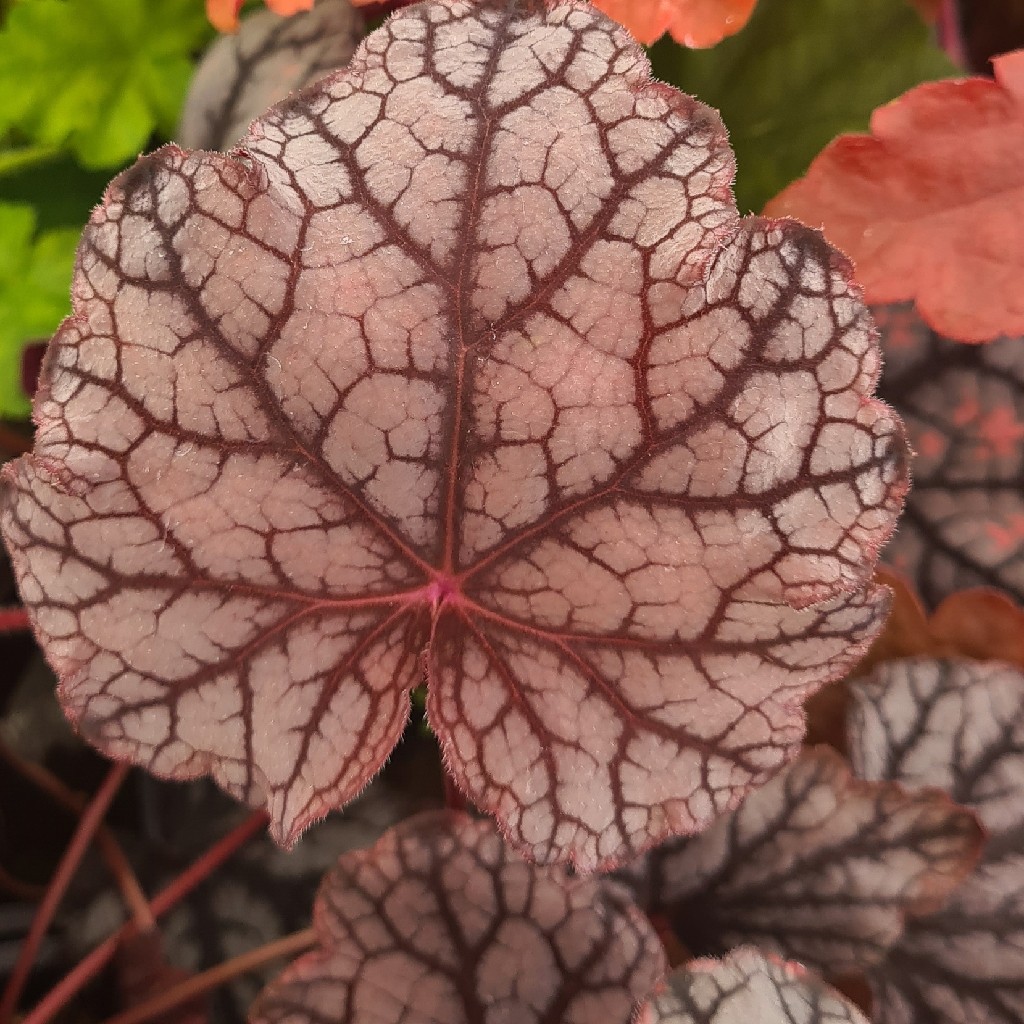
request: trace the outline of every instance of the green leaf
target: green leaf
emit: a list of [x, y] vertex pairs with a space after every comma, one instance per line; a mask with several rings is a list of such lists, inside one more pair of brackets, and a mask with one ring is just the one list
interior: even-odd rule
[[31, 403], [21, 388], [21, 358], [25, 346], [32, 341], [48, 338], [70, 311], [69, 292], [76, 247], [80, 231], [76, 229], [63, 228], [37, 233], [35, 212], [30, 206], [0, 202], [0, 418], [22, 418], [28, 415]]
[[18, 146], [12, 147], [0, 144], [0, 176], [17, 175], [28, 169], [32, 169], [55, 158], [59, 154], [51, 147], [39, 145]]
[[69, 148], [86, 168], [117, 167], [138, 155], [155, 131], [168, 138], [173, 131], [193, 66], [192, 56], [212, 34], [200, 0], [18, 0], [12, 7], [0, 35], [0, 132], [14, 126], [37, 145]]
[[805, 171], [813, 158], [836, 134], [866, 130], [872, 110], [921, 82], [957, 74], [957, 69], [930, 39], [928, 29], [906, 0], [760, 0], [751, 21], [741, 32], [709, 50], [688, 50], [664, 39], [650, 49], [655, 75], [719, 109], [736, 153], [738, 170], [736, 190], [740, 211], [756, 210]]

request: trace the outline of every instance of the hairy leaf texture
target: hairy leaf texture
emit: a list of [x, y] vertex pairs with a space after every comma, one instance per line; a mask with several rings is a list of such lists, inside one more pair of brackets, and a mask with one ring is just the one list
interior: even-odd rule
[[805, 176], [767, 205], [767, 214], [795, 216], [809, 224], [822, 225], [828, 237], [854, 259], [869, 303], [879, 304], [914, 300], [923, 320], [944, 336], [966, 342], [981, 342], [1004, 335], [1024, 335], [1024, 308], [1019, 285], [1024, 264], [1024, 238], [1016, 227], [1024, 216], [1024, 50], [994, 60], [996, 81], [980, 78], [921, 85], [873, 114], [870, 136], [841, 136], [821, 153]]
[[731, 952], [720, 961], [709, 959], [696, 960], [672, 972], [668, 978], [668, 989], [652, 999], [641, 1020], [643, 1024], [869, 1024], [862, 1013], [849, 1001], [799, 964], [776, 960], [751, 947], [744, 947]]
[[487, 823], [441, 811], [409, 818], [368, 850], [344, 855], [323, 882], [313, 914], [321, 949], [300, 958], [261, 994], [249, 1018], [255, 1024], [391, 1024], [413, 1020], [427, 1024], [478, 1024], [498, 1020], [566, 1024], [625, 1024], [665, 971], [664, 953], [651, 926], [616, 882], [570, 879], [561, 867], [529, 865], [508, 847]]
[[884, 628], [865, 657], [847, 678], [828, 685], [813, 695], [805, 705], [808, 721], [806, 743], [827, 742], [842, 753], [847, 753], [847, 722], [850, 703], [850, 684], [868, 675], [883, 662], [912, 657], [948, 658], [956, 657], [1004, 661], [1024, 670], [1024, 609], [998, 590], [981, 587], [958, 591], [948, 597], [929, 615], [915, 591], [901, 575], [882, 566], [876, 573], [876, 579], [886, 584], [892, 592], [892, 610]]
[[408, 690], [429, 677], [427, 712], [455, 781], [516, 845], [540, 860], [570, 859], [584, 870], [613, 864], [672, 833], [695, 831], [775, 771], [800, 745], [803, 697], [854, 664], [883, 623], [888, 594], [869, 577], [907, 489], [905, 440], [896, 415], [871, 397], [880, 364], [870, 321], [844, 261], [814, 232], [789, 222], [738, 220], [729, 189], [733, 166], [720, 120], [703, 105], [649, 79], [647, 60], [625, 32], [580, 0], [526, 4], [443, 2], [403, 9], [363, 43], [348, 68], [255, 121], [242, 148], [227, 156], [165, 148], [116, 179], [81, 245], [72, 316], [53, 341], [36, 405], [36, 452], [8, 470], [3, 527], [35, 627], [59, 675], [66, 711], [105, 752], [177, 778], [210, 773], [231, 793], [268, 811], [282, 843], [363, 788], [397, 741], [408, 716]]
[[805, 751], [766, 785], [748, 795], [737, 811], [720, 818], [701, 836], [668, 844], [652, 852], [637, 877], [644, 904], [667, 917], [686, 948], [696, 955], [718, 955], [737, 945], [751, 943], [834, 976], [878, 962], [901, 934], [905, 915], [937, 909], [973, 866], [981, 846], [981, 832], [975, 817], [936, 790], [909, 793], [893, 783], [865, 783], [853, 779], [842, 757], [825, 747]]
[[905, 934], [885, 961], [870, 972], [875, 998], [873, 1018], [877, 1024], [911, 1024], [934, 1019], [956, 1024], [1018, 1024], [1024, 1017], [1024, 672], [996, 662], [915, 659], [886, 664], [855, 690], [855, 706], [850, 724], [852, 756], [857, 773], [867, 778], [896, 780], [907, 785], [940, 785], [958, 801], [975, 809], [989, 834], [981, 864], [939, 913], [908, 922]]
[[[624, 26], [636, 40], [644, 44], [651, 44], [667, 33], [676, 41], [687, 47], [712, 47], [723, 39], [741, 30], [746, 24], [756, 4], [756, 0], [595, 0], [594, 6]], [[379, 0], [351, 0], [356, 7], [381, 7]], [[402, 0], [391, 0], [387, 7], [400, 6]]]
[[225, 151], [243, 136], [251, 121], [273, 104], [285, 99], [289, 94], [347, 63], [362, 35], [362, 21], [348, 0], [321, 0], [314, 9], [285, 18], [269, 10], [260, 10], [246, 17], [236, 34], [219, 37], [211, 46], [193, 76], [176, 137], [182, 146]]
[[912, 447], [916, 450], [913, 490], [909, 496], [899, 532], [886, 552], [886, 560], [911, 577], [929, 607], [967, 586], [995, 586], [1024, 601], [1024, 337], [1000, 338], [980, 346], [964, 346], [932, 332], [908, 305], [875, 310], [886, 358], [879, 392], [904, 417]]

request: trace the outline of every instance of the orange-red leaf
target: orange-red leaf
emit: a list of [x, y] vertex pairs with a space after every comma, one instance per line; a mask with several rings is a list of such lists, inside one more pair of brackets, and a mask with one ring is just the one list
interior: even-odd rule
[[886, 625], [866, 656], [847, 679], [838, 681], [811, 696], [805, 706], [808, 718], [807, 744], [826, 743], [845, 753], [847, 749], [846, 726], [850, 703], [850, 680], [861, 680], [889, 661], [917, 657], [1001, 660], [1024, 670], [1024, 610], [1001, 591], [984, 587], [964, 589], [949, 596], [929, 616], [917, 594], [905, 578], [888, 567], [880, 567], [876, 574], [876, 582], [886, 585], [892, 591], [892, 610]]
[[217, 30], [223, 32], [235, 32], [238, 27], [238, 16], [243, 0], [206, 0], [206, 11], [208, 19]]
[[1004, 594], [994, 589], [979, 587], [962, 590], [946, 598], [930, 616], [926, 616], [918, 598], [905, 579], [889, 569], [881, 568], [876, 575], [878, 581], [887, 585], [894, 592], [893, 612], [885, 629], [855, 672], [856, 677], [873, 671], [883, 662], [918, 656], [972, 658], [978, 660], [1003, 660], [1024, 669], [1024, 610]]
[[[757, 0], [592, 0], [595, 6], [627, 28], [638, 41], [646, 45], [654, 42], [667, 32], [678, 42], [688, 47], [697, 48], [711, 47], [742, 29], [749, 20]], [[355, 7], [378, 6], [381, 0], [350, 0]]]
[[[223, 32], [236, 32], [239, 25], [238, 15], [245, 0], [206, 0], [207, 17], [217, 30]], [[301, 11], [312, 10], [315, 0], [264, 0], [270, 10], [285, 18]]]
[[302, 11], [312, 10], [314, 4], [314, 0], [265, 0], [269, 9], [280, 16], [287, 17]]
[[924, 84], [873, 113], [870, 135], [841, 136], [821, 153], [805, 176], [767, 205], [769, 215], [791, 215], [823, 228], [831, 241], [853, 256], [870, 304], [915, 300], [920, 314], [935, 331], [960, 341], [975, 342], [1024, 333], [1024, 292], [1019, 288], [1024, 261], [1024, 129], [1024, 50], [996, 59], [996, 81], [980, 78]]
[[757, 0], [594, 0], [594, 5], [625, 26], [637, 40], [645, 44], [651, 44], [667, 32], [678, 42], [688, 47], [701, 48], [714, 46], [723, 39], [736, 33], [748, 22]]

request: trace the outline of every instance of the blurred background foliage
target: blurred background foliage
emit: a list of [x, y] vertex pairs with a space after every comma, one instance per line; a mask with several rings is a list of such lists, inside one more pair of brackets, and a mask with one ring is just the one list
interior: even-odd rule
[[0, 417], [25, 418], [30, 410], [21, 365], [25, 345], [51, 334], [69, 309], [68, 291], [78, 234], [109, 179], [143, 151], [171, 139], [197, 56], [214, 35], [197, 0], [3, 0], [0, 34]]
[[[199, 0], [0, 0], [0, 418], [22, 422], [29, 416], [31, 372], [25, 372], [25, 349], [50, 335], [70, 309], [68, 291], [77, 236], [108, 180], [142, 153], [172, 139], [194, 66], [215, 35]], [[740, 33], [710, 50], [688, 50], [666, 37], [650, 49], [655, 75], [721, 109], [738, 157], [737, 198], [742, 212], [758, 211], [769, 198], [802, 173], [816, 153], [837, 133], [866, 129], [872, 109], [921, 81], [955, 74], [957, 69], [935, 40], [935, 34], [909, 0], [761, 0], [751, 21]], [[1014, 16], [1024, 25], [1024, 5], [1016, 0], [975, 0], [968, 17], [978, 38], [996, 31], [983, 10], [999, 6], [1002, 27]]]

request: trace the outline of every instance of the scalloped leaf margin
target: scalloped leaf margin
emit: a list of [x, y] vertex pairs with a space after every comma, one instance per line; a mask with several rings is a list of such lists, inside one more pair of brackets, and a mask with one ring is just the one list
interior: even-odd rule
[[578, 0], [515, 5], [448, 1], [405, 8], [364, 41], [347, 69], [266, 113], [230, 156], [165, 148], [115, 179], [80, 244], [72, 315], [52, 342], [34, 412], [39, 427], [34, 454], [7, 468], [2, 526], [37, 633], [59, 676], [65, 711], [100, 749], [176, 779], [209, 773], [236, 797], [269, 810], [274, 836], [288, 845], [312, 822], [357, 794], [385, 760], [408, 720], [408, 691], [429, 676], [428, 714], [456, 783], [532, 858], [570, 860], [583, 870], [611, 866], [674, 833], [697, 831], [775, 771], [800, 748], [803, 697], [854, 664], [883, 624], [888, 594], [869, 579], [907, 491], [906, 441], [898, 417], [871, 396], [880, 368], [872, 327], [847, 263], [814, 232], [792, 223], [738, 218], [729, 189], [734, 164], [716, 114], [651, 78], [645, 57], [624, 31]]
[[570, 879], [562, 867], [530, 865], [509, 848], [489, 823], [447, 812], [432, 812], [404, 821], [369, 849], [344, 855], [324, 880], [313, 912], [320, 948], [300, 958], [264, 990], [250, 1012], [251, 1024], [301, 1024], [310, 1022], [397, 1024], [411, 1019], [438, 1024], [480, 1024], [497, 1019], [522, 1022], [557, 1020], [577, 1024], [627, 1023], [666, 970], [665, 956], [652, 927], [621, 886], [607, 880]]

